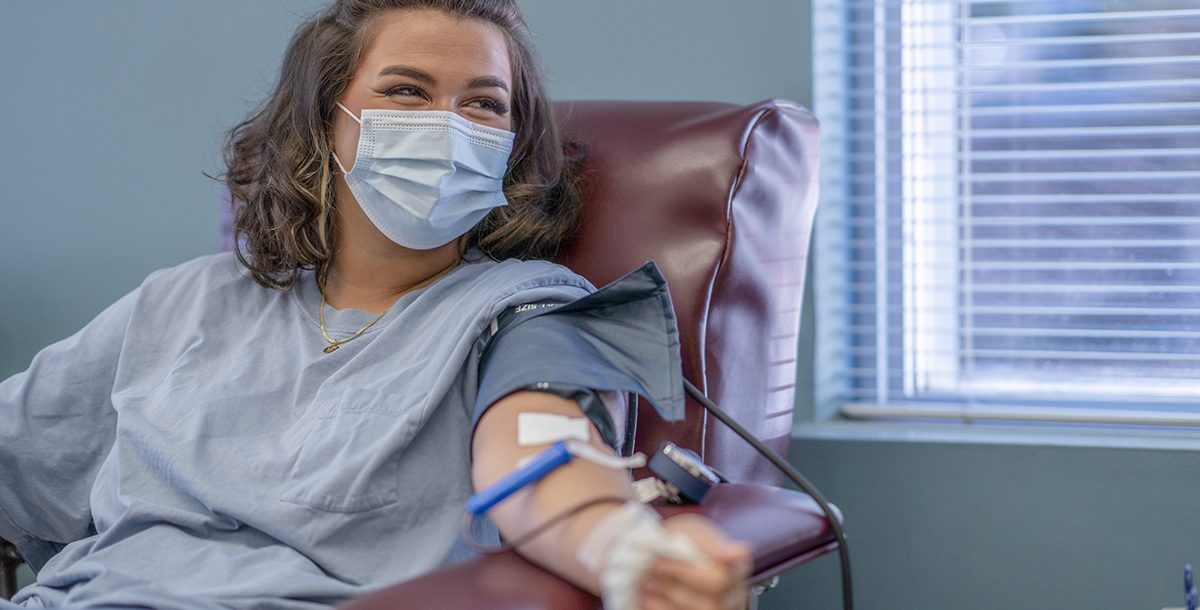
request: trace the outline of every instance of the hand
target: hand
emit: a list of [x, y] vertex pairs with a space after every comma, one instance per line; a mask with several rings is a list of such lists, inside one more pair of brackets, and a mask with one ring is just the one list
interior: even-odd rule
[[748, 601], [747, 580], [751, 566], [751, 549], [744, 543], [730, 539], [709, 520], [701, 516], [685, 514], [665, 520], [662, 525], [668, 534], [685, 536], [693, 542], [707, 558], [708, 562], [693, 562], [659, 556], [647, 571], [641, 582], [639, 607], [643, 610], [739, 610], [745, 608]]

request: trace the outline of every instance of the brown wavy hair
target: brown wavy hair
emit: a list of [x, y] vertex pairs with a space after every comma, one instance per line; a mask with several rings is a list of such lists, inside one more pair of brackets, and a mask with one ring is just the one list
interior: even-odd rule
[[323, 278], [335, 251], [337, 214], [335, 210], [330, 132], [335, 105], [349, 82], [371, 34], [374, 19], [383, 12], [400, 9], [435, 9], [460, 18], [480, 19], [492, 23], [507, 35], [514, 82], [511, 103], [515, 142], [503, 186], [510, 205], [495, 209], [465, 236], [464, 248], [477, 248], [493, 258], [552, 258], [576, 228], [579, 217], [579, 201], [574, 158], [565, 152], [545, 94], [531, 36], [515, 0], [336, 0], [331, 6], [299, 27], [288, 45], [275, 90], [259, 109], [229, 132], [224, 154], [227, 169], [224, 178], [234, 203], [233, 233], [236, 256], [259, 284], [286, 291], [295, 285], [300, 269], [315, 269]]

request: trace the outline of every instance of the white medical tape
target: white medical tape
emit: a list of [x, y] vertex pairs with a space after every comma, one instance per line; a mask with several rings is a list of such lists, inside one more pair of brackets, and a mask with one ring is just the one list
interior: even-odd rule
[[586, 442], [589, 437], [589, 420], [585, 418], [572, 418], [556, 414], [532, 412], [521, 412], [518, 416], [518, 445], [523, 447], [548, 444], [563, 440], [576, 440]]
[[659, 482], [654, 477], [647, 477], [633, 482], [632, 486], [635, 496], [640, 503], [646, 504], [662, 496], [660, 489]]
[[603, 517], [590, 531], [577, 550], [577, 557], [581, 564], [594, 573], [599, 573], [607, 559], [612, 547], [623, 532], [629, 531], [643, 521], [649, 520], [658, 523], [659, 517], [654, 511], [637, 502], [628, 502]]
[[661, 524], [661, 520], [653, 510], [640, 503], [631, 501], [602, 518], [588, 534], [577, 551], [577, 557], [581, 564], [599, 576], [605, 610], [637, 610], [639, 582], [657, 557], [666, 556], [686, 561], [705, 562], [710, 561], [691, 540], [679, 534], [668, 534]]
[[652, 529], [640, 527], [623, 535], [613, 547], [600, 575], [601, 591], [605, 610], [639, 610], [640, 582], [658, 557], [667, 557], [706, 565], [710, 560], [690, 539], [680, 534], [668, 534], [657, 522]]
[[616, 470], [639, 468], [646, 465], [646, 457], [640, 453], [636, 453], [628, 457], [622, 457], [608, 454], [586, 443], [573, 440], [569, 440], [566, 444], [569, 452], [574, 456], [594, 463], [600, 466]]

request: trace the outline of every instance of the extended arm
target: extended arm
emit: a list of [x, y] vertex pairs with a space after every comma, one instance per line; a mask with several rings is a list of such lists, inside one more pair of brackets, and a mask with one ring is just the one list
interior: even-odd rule
[[[527, 487], [495, 507], [489, 515], [508, 539], [530, 530], [562, 511], [594, 498], [606, 497], [633, 498], [629, 476], [625, 471], [612, 470], [584, 460], [577, 459], [555, 471], [537, 484]], [[541, 452], [546, 446], [520, 447], [517, 443], [517, 415], [525, 410], [576, 417], [582, 416], [579, 406], [574, 401], [544, 392], [517, 392], [499, 401], [483, 415], [476, 430], [473, 442], [473, 482], [476, 489], [483, 489], [515, 470], [520, 459]], [[522, 554], [570, 581], [594, 593], [599, 593], [598, 577], [586, 569], [571, 550], [577, 548], [596, 521], [617, 506], [601, 504], [584, 510], [561, 526], [554, 527], [519, 550]], [[611, 453], [593, 427], [589, 444]]]
[[[709, 522], [690, 517], [667, 520], [664, 527], [690, 538], [711, 561], [704, 564], [659, 558], [642, 583], [643, 607], [710, 608], [739, 607], [750, 556], [745, 546], [728, 540]], [[632, 499], [629, 474], [575, 459], [536, 484], [525, 489], [495, 507], [489, 514], [504, 536], [512, 540], [558, 514], [590, 499], [609, 496]], [[517, 415], [524, 410], [580, 417], [582, 413], [576, 402], [542, 392], [515, 392], [496, 403], [480, 418], [473, 442], [473, 481], [476, 489], [485, 488], [516, 468], [520, 458], [540, 452], [546, 446], [522, 447], [517, 444]], [[561, 525], [550, 529], [517, 550], [524, 556], [581, 587], [599, 595], [599, 577], [582, 564], [578, 556], [580, 546], [597, 523], [620, 506], [613, 504], [602, 504], [584, 510]], [[593, 427], [589, 442], [599, 449], [612, 454]]]

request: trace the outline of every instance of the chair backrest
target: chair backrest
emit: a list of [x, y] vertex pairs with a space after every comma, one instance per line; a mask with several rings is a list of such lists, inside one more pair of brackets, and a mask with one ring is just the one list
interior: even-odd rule
[[[807, 256], [817, 192], [817, 122], [808, 111], [790, 102], [774, 100], [743, 106], [722, 103], [597, 101], [555, 103], [555, 111], [567, 138], [584, 146], [584, 217], [581, 230], [559, 260], [600, 287], [649, 260], [656, 262], [668, 280], [679, 323], [685, 376], [749, 430], [779, 452], [786, 453], [792, 423], [798, 330]], [[689, 399], [684, 422], [665, 423], [650, 409], [638, 409], [636, 449], [650, 454], [663, 439], [694, 450], [733, 481], [775, 483], [782, 479], [750, 447]], [[228, 205], [222, 225], [223, 248], [231, 249]]]
[[[567, 137], [584, 145], [585, 198], [583, 227], [560, 261], [598, 285], [612, 281], [645, 261], [654, 260], [667, 278], [679, 321], [685, 376], [743, 425], [782, 454], [786, 450], [792, 424], [798, 331], [807, 255], [817, 195], [817, 124], [811, 113], [788, 101], [767, 101], [745, 106], [700, 102], [559, 101], [554, 108]], [[697, 451], [732, 480], [775, 483], [781, 479], [749, 446], [689, 399], [685, 422], [664, 423], [651, 408], [638, 410], [637, 449], [650, 453], [664, 438]]]

